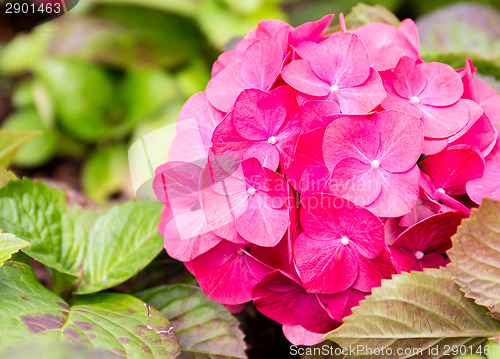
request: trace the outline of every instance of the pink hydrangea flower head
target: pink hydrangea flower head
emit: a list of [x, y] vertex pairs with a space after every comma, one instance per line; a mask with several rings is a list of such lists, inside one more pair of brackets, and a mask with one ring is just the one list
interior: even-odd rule
[[500, 143], [498, 139], [495, 146], [488, 156], [485, 159], [485, 163], [483, 176], [478, 178], [472, 179], [466, 183], [466, 192], [475, 203], [480, 204], [482, 199], [486, 197], [491, 198], [496, 200], [500, 200]]

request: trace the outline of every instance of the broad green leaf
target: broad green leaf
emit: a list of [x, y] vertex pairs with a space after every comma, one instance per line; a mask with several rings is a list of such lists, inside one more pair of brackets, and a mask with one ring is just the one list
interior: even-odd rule
[[239, 328], [237, 319], [232, 315], [220, 304], [209, 299], [199, 287], [183, 284], [175, 284], [155, 288], [138, 293], [137, 297], [157, 309], [165, 316], [169, 318], [175, 330], [184, 357], [189, 358], [207, 359], [214, 358], [247, 358], [245, 351], [246, 347], [243, 334]]
[[0, 166], [7, 167], [9, 166], [11, 161], [21, 146], [31, 139], [41, 135], [41, 132], [37, 131], [10, 131], [0, 130]]
[[37, 69], [37, 75], [46, 87], [55, 105], [56, 112], [64, 129], [77, 138], [90, 142], [115, 136], [110, 110], [114, 92], [114, 84], [109, 74], [102, 68], [94, 64], [85, 61], [73, 59], [53, 59], [42, 61]]
[[11, 181], [6, 186], [0, 189], [0, 228], [5, 232], [13, 233], [17, 236], [31, 243], [31, 246], [22, 251], [38, 261], [64, 274], [76, 275], [81, 265], [85, 244], [85, 235], [78, 215], [75, 210], [67, 208], [64, 194], [57, 189], [51, 188], [38, 181], [33, 183], [28, 179]]
[[117, 357], [109, 352], [102, 350], [94, 349], [90, 346], [81, 344], [77, 344], [66, 342], [62, 342], [57, 339], [50, 340], [45, 339], [24, 341], [15, 346], [0, 352], [0, 358], [31, 359], [35, 358], [38, 359], [113, 359]]
[[[446, 269], [428, 269], [423, 272], [415, 272], [396, 275], [390, 280], [383, 280], [380, 288], [374, 288], [372, 294], [360, 303], [359, 307], [353, 309], [353, 314], [345, 319], [343, 325], [324, 336], [345, 348], [351, 346], [361, 345], [372, 350], [383, 347], [392, 350], [392, 354], [386, 358], [438, 358], [444, 356], [444, 345], [460, 345], [476, 347], [489, 338], [500, 334], [500, 324], [488, 315], [486, 308], [477, 305], [470, 299], [465, 298], [459, 287], [453, 282], [451, 273]], [[404, 348], [421, 348], [424, 356], [414, 353], [410, 355], [404, 352]], [[360, 352], [354, 358], [365, 358], [369, 357], [366, 353]], [[436, 349], [441, 355], [431, 355]]]
[[5, 261], [11, 258], [12, 254], [16, 253], [21, 249], [29, 246], [30, 243], [18, 238], [13, 234], [9, 233], [0, 233], [0, 266], [2, 266]]
[[12, 180], [16, 180], [17, 178], [12, 172], [7, 170], [1, 166], [0, 167], [0, 187], [6, 186], [8, 182]]
[[37, 339], [49, 341], [56, 340], [86, 345], [112, 353], [114, 357], [135, 358], [175, 358], [179, 351], [177, 339], [170, 322], [157, 311], [134, 297], [125, 294], [103, 293], [77, 298], [71, 308], [60, 298], [46, 289], [36, 280], [30, 267], [20, 263], [11, 263], [0, 268], [0, 286], [2, 293], [0, 300], [0, 349], [18, 346], [21, 342], [31, 339]]
[[130, 187], [129, 182], [129, 174], [127, 153], [127, 149], [122, 144], [105, 148], [98, 149], [89, 156], [84, 166], [82, 176], [82, 182], [84, 193], [92, 199], [98, 202], [103, 202], [111, 195], [116, 193], [125, 188]]
[[[26, 140], [31, 139], [25, 143], [21, 142], [15, 147], [16, 153], [12, 153], [5, 158], [10, 160], [13, 156], [13, 163], [18, 166], [23, 167], [36, 167], [43, 164], [52, 158], [56, 150], [57, 142], [57, 137], [54, 132], [43, 123], [41, 118], [35, 109], [26, 109], [15, 113], [8, 117], [2, 125], [3, 129], [11, 132], [32, 131], [32, 135], [27, 135]], [[5, 133], [6, 138], [9, 138], [9, 134]]]
[[163, 240], [157, 231], [157, 225], [159, 221], [162, 205], [157, 202], [146, 202], [132, 201], [125, 204], [112, 208], [108, 213], [97, 220], [89, 233], [83, 264], [84, 269], [82, 281], [76, 290], [75, 294], [84, 294], [93, 293], [116, 285], [130, 278], [143, 268], [155, 258], [163, 247]]
[[458, 229], [456, 235], [452, 238], [453, 246], [448, 252], [451, 262], [449, 266], [454, 275], [455, 282], [459, 285], [466, 296], [475, 300], [477, 304], [485, 306], [499, 319], [500, 315], [500, 202], [485, 198], [478, 209], [473, 209], [469, 218], [464, 220]]

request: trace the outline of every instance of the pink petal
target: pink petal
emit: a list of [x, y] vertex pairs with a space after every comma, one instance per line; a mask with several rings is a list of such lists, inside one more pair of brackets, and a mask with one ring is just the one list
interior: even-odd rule
[[237, 61], [226, 67], [208, 82], [206, 90], [206, 94], [209, 102], [217, 109], [223, 112], [228, 112], [232, 107], [236, 99], [242, 90], [246, 88], [246, 85], [241, 81], [240, 73], [241, 61]]
[[206, 253], [189, 262], [203, 291], [213, 300], [223, 304], [234, 305], [245, 303], [252, 299], [251, 293], [254, 286], [261, 281], [263, 277], [271, 271], [271, 269], [253, 257], [247, 252], [237, 245], [223, 241]]
[[[322, 35], [326, 28], [328, 27], [334, 16], [332, 13], [331, 15], [327, 15], [317, 21], [309, 22], [305, 23], [290, 31], [288, 39], [291, 47], [301, 54], [299, 49], [301, 44], [305, 42], [314, 42], [318, 40]], [[305, 57], [301, 55], [303, 58]]]
[[207, 132], [208, 133], [212, 133], [217, 125], [222, 121], [223, 114], [212, 106], [208, 101], [206, 93], [202, 92], [192, 96], [187, 100], [178, 116], [178, 126], [182, 124], [182, 122], [188, 119], [195, 119], [199, 129]]
[[423, 220], [412, 226], [403, 232], [391, 246], [404, 249], [414, 253], [418, 251], [429, 253], [433, 252], [443, 254], [451, 247], [451, 236], [455, 234], [458, 226], [459, 226], [463, 217], [459, 212], [448, 212], [433, 215]]
[[276, 80], [282, 67], [283, 51], [278, 43], [272, 39], [263, 39], [255, 42], [247, 48], [243, 56], [241, 63], [240, 74], [242, 82], [246, 85], [246, 88], [255, 88], [264, 90], [268, 90]]
[[422, 269], [417, 259], [414, 254], [406, 250], [390, 246], [389, 245], [389, 248], [393, 262], [395, 268], [398, 274], [404, 272], [419, 271]]
[[267, 141], [269, 137], [274, 136], [283, 124], [286, 118], [286, 110], [283, 102], [274, 96], [266, 92], [255, 89], [249, 89], [243, 91], [236, 100], [232, 114], [233, 125], [236, 132], [245, 139], [256, 141], [263, 140]]
[[494, 199], [500, 200], [500, 181], [497, 179], [500, 178], [500, 143], [497, 139], [497, 142], [491, 153], [487, 156], [485, 163], [485, 169], [482, 177], [469, 181], [466, 185], [467, 193], [473, 201], [480, 205], [482, 198], [486, 197]]
[[461, 100], [453, 105], [445, 107], [436, 107], [423, 104], [415, 105], [422, 113], [422, 120], [424, 128], [424, 136], [432, 138], [444, 138], [452, 136], [462, 129], [468, 123], [470, 118], [475, 116], [476, 111], [474, 105], [471, 104], [470, 100]]
[[437, 153], [440, 152], [447, 147], [449, 143], [449, 139], [448, 138], [440, 139], [424, 137], [424, 143], [422, 153], [425, 155], [432, 155]]
[[430, 253], [430, 254], [423, 255], [425, 256], [419, 261], [422, 268], [422, 269], [427, 268], [435, 268], [446, 267], [450, 260], [445, 258], [441, 255], [437, 253]]
[[365, 163], [369, 163], [376, 158], [380, 144], [379, 134], [377, 129], [371, 121], [359, 119], [359, 118], [346, 116], [339, 118], [329, 125], [325, 132], [323, 144], [323, 149], [325, 162], [328, 168], [332, 171], [341, 159], [348, 157], [357, 159]]
[[284, 68], [281, 75], [284, 80], [292, 87], [298, 91], [314, 96], [325, 96], [329, 94], [330, 85], [319, 78], [313, 71], [309, 62], [305, 60], [294, 60]]
[[412, 211], [401, 218], [399, 225], [406, 227], [410, 227], [426, 218], [438, 213], [441, 207], [438, 202], [432, 200], [427, 196], [422, 188], [420, 188], [419, 197], [415, 206]]
[[484, 160], [478, 151], [474, 149], [465, 147], [459, 145], [447, 149], [437, 154], [428, 157], [420, 163], [423, 171], [429, 175], [436, 188], [445, 190], [447, 195], [454, 195], [461, 194], [466, 192], [465, 186], [467, 182], [476, 178], [480, 178], [483, 174], [484, 168]]
[[415, 59], [405, 56], [400, 59], [394, 71], [392, 79], [392, 84], [398, 95], [406, 99], [409, 99], [414, 96], [418, 96], [420, 100], [422, 91], [423, 91], [426, 85], [426, 76], [422, 67], [417, 65]]
[[379, 171], [380, 175], [381, 187], [380, 195], [369, 205], [365, 207], [378, 216], [383, 217], [398, 217], [409, 213], [416, 203], [419, 191], [419, 171], [416, 165], [405, 173], [392, 173], [382, 170]]
[[262, 199], [260, 194], [258, 193], [248, 198], [248, 202], [246, 206], [237, 208], [235, 215], [235, 223], [238, 233], [245, 239], [250, 242], [260, 246], [271, 247], [277, 245], [288, 229], [289, 219], [288, 208], [277, 209], [269, 207], [266, 202], [269, 202]]
[[155, 177], [153, 181], [153, 188], [158, 199], [162, 203], [169, 204], [175, 208], [183, 208], [188, 209], [199, 203], [199, 198], [198, 185], [202, 169], [201, 167], [193, 163], [177, 161], [170, 161], [158, 167], [155, 171]]
[[305, 233], [301, 233], [296, 239], [294, 247], [295, 262], [304, 287], [308, 291], [312, 293], [319, 293], [332, 294], [341, 292], [352, 286], [358, 275], [358, 265], [357, 256], [354, 251], [340, 243], [340, 240], [317, 240], [309, 236]]
[[475, 121], [469, 129], [464, 134], [457, 138], [453, 140], [450, 144], [451, 146], [459, 144], [464, 144], [474, 148], [480, 151], [483, 156], [487, 156], [493, 148], [496, 142], [498, 136], [496, 128], [487, 116], [483, 114], [479, 119]]
[[[172, 210], [168, 206], [163, 209], [158, 230], [164, 238], [164, 246], [168, 254], [173, 258], [183, 261], [189, 261], [206, 252], [219, 243], [223, 239], [207, 231], [206, 220], [200, 211], [188, 212], [179, 216], [178, 214], [174, 217]], [[194, 230], [186, 226], [194, 225], [199, 228]], [[186, 230], [191, 230], [194, 236], [185, 233]], [[179, 230], [182, 226], [183, 230]]]
[[285, 336], [292, 344], [297, 345], [302, 345], [311, 346], [320, 343], [324, 341], [324, 333], [319, 334], [308, 331], [299, 325], [291, 326], [287, 325], [283, 325], [283, 332]]
[[351, 87], [344, 87], [340, 88], [338, 95], [330, 94], [329, 99], [337, 100], [343, 113], [360, 114], [368, 113], [380, 105], [387, 95], [383, 85], [379, 74], [373, 69], [371, 69], [369, 76], [365, 82], [357, 86]]
[[370, 72], [370, 65], [366, 48], [357, 35], [350, 33], [338, 33], [321, 42], [311, 52], [311, 67], [315, 74], [322, 80], [331, 85], [337, 84], [341, 88], [357, 86], [363, 83], [368, 79]]
[[340, 114], [340, 107], [336, 102], [324, 100], [319, 101], [308, 101], [304, 103], [301, 107], [301, 111], [300, 116], [301, 124], [304, 132], [308, 132], [321, 127], [325, 128], [329, 125], [331, 121], [327, 117], [333, 114]]
[[427, 105], [438, 106], [448, 106], [458, 101], [461, 97], [463, 93], [463, 85], [460, 77], [452, 67], [441, 63], [433, 62], [431, 63], [421, 63], [416, 66], [425, 77], [426, 83], [425, 87], [422, 92], [418, 95], [420, 102]]
[[377, 199], [381, 191], [381, 181], [379, 173], [371, 168], [370, 165], [355, 158], [347, 158], [338, 162], [332, 173], [328, 189], [333, 194], [343, 197], [359, 206], [367, 206]]
[[[195, 162], [202, 163], [206, 161], [208, 151], [212, 144], [211, 140], [212, 134], [199, 130], [196, 125], [188, 129], [180, 131], [178, 131], [168, 150], [168, 160], [172, 161]], [[194, 120], [186, 120], [182, 122], [184, 123], [190, 122], [194, 124]]]
[[423, 145], [423, 126], [418, 118], [396, 111], [384, 111], [377, 114], [372, 118], [380, 133], [380, 142], [379, 157], [381, 167], [391, 172], [404, 172], [411, 168], [418, 160], [422, 151]]

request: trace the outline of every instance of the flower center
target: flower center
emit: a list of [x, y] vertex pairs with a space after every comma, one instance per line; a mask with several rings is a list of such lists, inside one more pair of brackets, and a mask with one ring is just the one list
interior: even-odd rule
[[415, 96], [414, 96], [410, 98], [410, 103], [413, 105], [419, 104], [420, 102], [419, 98]]
[[269, 137], [267, 141], [269, 144], [274, 145], [278, 142], [278, 138], [274, 136], [270, 137]]
[[375, 170], [379, 168], [380, 166], [380, 162], [377, 160], [373, 160], [371, 163], [371, 168]]
[[442, 188], [438, 188], [437, 191], [438, 192], [442, 194], [445, 194], [445, 190]]
[[424, 253], [422, 251], [418, 251], [414, 253], [415, 257], [417, 260], [421, 260], [424, 256]]
[[330, 91], [331, 93], [336, 95], [337, 94], [338, 94], [340, 89], [338, 85], [335, 84], [330, 87]]
[[350, 240], [348, 237], [344, 236], [341, 238], [341, 242], [342, 244], [347, 246], [348, 244], [349, 246]]
[[250, 187], [247, 189], [247, 193], [251, 196], [255, 195], [257, 191], [258, 190], [252, 187]]

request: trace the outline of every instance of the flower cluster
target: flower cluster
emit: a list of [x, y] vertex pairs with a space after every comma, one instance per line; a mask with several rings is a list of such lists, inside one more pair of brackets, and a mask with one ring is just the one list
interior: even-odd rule
[[223, 53], [215, 64], [205, 92], [196, 94], [187, 101], [178, 118], [177, 134], [169, 151], [169, 162], [157, 168], [153, 186], [159, 200], [165, 204], [159, 227], [168, 254], [183, 262], [209, 297], [236, 312], [251, 299], [259, 311], [282, 324], [285, 335], [292, 343], [309, 345], [321, 341], [323, 334], [339, 326], [355, 305], [383, 280], [397, 273], [447, 265], [446, 252], [458, 225], [485, 196], [500, 199], [500, 151], [496, 126], [500, 121], [500, 95], [474, 75], [475, 70], [470, 61], [458, 71], [443, 63], [426, 63], [420, 58], [418, 32], [412, 20], [405, 20], [397, 27], [381, 23], [373, 23], [347, 31], [341, 15], [341, 32], [325, 33], [334, 15], [328, 15], [321, 19], [295, 28], [282, 21], [266, 20], [242, 39], [233, 50]]

